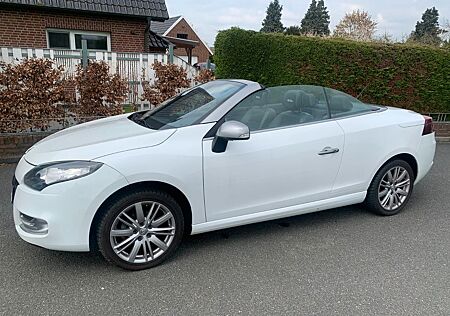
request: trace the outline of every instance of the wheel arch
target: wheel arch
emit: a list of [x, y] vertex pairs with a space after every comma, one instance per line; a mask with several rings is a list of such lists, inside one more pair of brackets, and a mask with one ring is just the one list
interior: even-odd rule
[[115, 198], [128, 192], [133, 192], [140, 189], [155, 189], [163, 191], [170, 195], [179, 203], [184, 215], [185, 223], [185, 235], [190, 235], [192, 228], [192, 210], [190, 202], [184, 193], [176, 187], [168, 183], [157, 181], [144, 181], [131, 184], [121, 188], [110, 195], [100, 206], [97, 210], [90, 224], [89, 237], [89, 245], [91, 250], [97, 248], [95, 234], [96, 229], [96, 224], [100, 221], [101, 217], [107, 209], [108, 204], [115, 199]]
[[418, 163], [416, 158], [410, 153], [409, 153], [403, 152], [405, 153], [399, 153], [392, 156], [388, 159], [383, 162], [376, 170], [374, 174], [373, 174], [368, 187], [371, 185], [379, 171], [386, 165], [392, 161], [397, 160], [402, 160], [406, 162], [410, 165], [413, 170], [414, 174], [414, 178], [416, 178], [418, 174]]
[[406, 162], [410, 165], [413, 170], [414, 174], [414, 178], [416, 178], [418, 174], [418, 164], [417, 160], [412, 154], [408, 153], [402, 153], [394, 156], [389, 159], [379, 168], [377, 172], [388, 163], [397, 159], [402, 160]]

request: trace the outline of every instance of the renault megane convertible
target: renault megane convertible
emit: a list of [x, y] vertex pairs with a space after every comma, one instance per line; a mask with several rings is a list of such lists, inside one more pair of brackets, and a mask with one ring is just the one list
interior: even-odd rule
[[80, 252], [98, 249], [106, 259], [123, 268], [133, 270], [150, 268], [166, 260], [178, 247], [184, 235], [202, 233], [242, 225], [362, 203], [371, 211], [384, 216], [395, 215], [404, 209], [417, 183], [426, 175], [432, 166], [436, 145], [431, 118], [403, 109], [366, 104], [342, 92], [318, 86], [282, 86], [266, 88], [257, 83], [243, 80], [218, 80], [198, 86], [184, 92], [153, 110], [107, 118], [73, 127], [54, 134], [33, 146], [20, 160], [15, 173], [12, 196], [14, 217], [17, 232], [24, 241], [49, 249]]

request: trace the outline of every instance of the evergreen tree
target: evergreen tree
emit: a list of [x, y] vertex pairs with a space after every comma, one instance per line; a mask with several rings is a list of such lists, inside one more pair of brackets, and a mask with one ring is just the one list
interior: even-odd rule
[[312, 0], [309, 8], [301, 22], [301, 34], [308, 34], [318, 36], [330, 35], [329, 25], [330, 23], [330, 17], [327, 8], [324, 3], [324, 0], [320, 0], [317, 2], [316, 0]]
[[418, 21], [416, 25], [415, 31], [413, 31], [411, 36], [412, 40], [413, 40], [427, 44], [432, 44], [437, 45], [441, 43], [441, 39], [438, 34], [441, 34], [441, 30], [439, 27], [439, 12], [434, 6], [433, 8], [427, 9], [422, 16], [422, 21]]
[[301, 31], [299, 26], [295, 25], [293, 26], [287, 27], [285, 31], [285, 34], [288, 35], [301, 35]]
[[317, 16], [317, 4], [316, 0], [312, 0], [310, 6], [301, 22], [301, 33], [304, 34], [313, 34], [314, 36], [314, 21], [316, 20]]
[[329, 25], [330, 23], [330, 16], [326, 6], [325, 7], [324, 0], [319, 0], [317, 4], [317, 13], [318, 17], [315, 23], [316, 27], [317, 35], [322, 36], [331, 34], [330, 33]]
[[278, 0], [273, 0], [275, 1], [270, 2], [269, 7], [268, 5], [266, 17], [263, 22], [261, 32], [272, 33], [281, 33], [284, 31], [284, 27], [281, 21], [282, 12], [283, 6], [281, 5], [280, 4]]

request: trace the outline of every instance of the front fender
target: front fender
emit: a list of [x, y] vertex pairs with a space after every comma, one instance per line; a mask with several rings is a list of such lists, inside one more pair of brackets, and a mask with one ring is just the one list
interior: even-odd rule
[[204, 136], [214, 124], [203, 124], [184, 128], [178, 130], [174, 135], [161, 145], [150, 148], [144, 148], [123, 152], [100, 158], [98, 160], [111, 166], [121, 173], [127, 180], [130, 184], [142, 182], [156, 181], [168, 184], [176, 188], [183, 193], [190, 203], [192, 211], [192, 225], [204, 223], [206, 220], [203, 191], [203, 171], [202, 140]]

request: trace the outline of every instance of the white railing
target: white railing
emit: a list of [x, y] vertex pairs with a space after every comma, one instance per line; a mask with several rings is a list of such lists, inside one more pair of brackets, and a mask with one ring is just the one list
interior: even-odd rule
[[[112, 73], [118, 73], [128, 81], [130, 92], [126, 104], [134, 104], [139, 106], [139, 108], [144, 109], [149, 107], [148, 102], [140, 100], [143, 93], [142, 82], [142, 77], [145, 73], [144, 80], [153, 83], [155, 79], [155, 73], [152, 66], [156, 60], [166, 65], [169, 61], [169, 56], [165, 54], [145, 53], [128, 53], [102, 52], [88, 51], [89, 59], [103, 61], [107, 62], [110, 67]], [[78, 64], [82, 63], [82, 52], [78, 50], [37, 49], [0, 47], [0, 61], [8, 63], [17, 63], [26, 58], [48, 58], [54, 60], [56, 65], [64, 67], [64, 76], [69, 77], [74, 75]], [[177, 56], [174, 56], [174, 63], [187, 71], [188, 79], [192, 80], [197, 74], [197, 69]]]
[[428, 113], [427, 115], [433, 118], [433, 121], [436, 123], [446, 123], [450, 124], [450, 113]]

